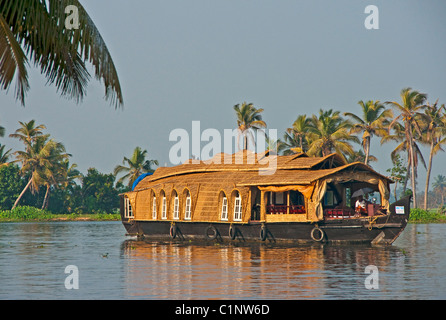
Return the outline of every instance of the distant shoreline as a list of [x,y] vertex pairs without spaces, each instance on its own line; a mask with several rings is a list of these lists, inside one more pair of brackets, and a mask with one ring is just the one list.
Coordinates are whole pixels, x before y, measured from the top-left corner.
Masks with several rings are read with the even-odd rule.
[[[19,207],[12,211],[8,210],[4,211],[0,211],[0,223],[5,222],[49,222],[72,221],[121,221],[121,215],[118,213],[83,213],[77,214],[73,213],[69,214],[57,214],[33,207],[23,206],[25,207]],[[411,209],[410,217],[408,222],[414,224],[439,223],[446,223],[446,216],[435,209],[431,210],[415,209]]]
[[28,223],[29,222],[80,222],[78,221],[85,222],[89,222],[96,221],[100,222],[115,221],[121,221],[120,217],[115,219],[116,218],[107,219],[91,217],[80,217],[74,218],[68,217],[56,217],[58,218],[44,219],[26,219],[28,220],[20,219],[0,219],[0,223],[9,223],[24,222]]
[[30,207],[24,206],[26,207],[19,207],[12,211],[10,210],[0,211],[0,223],[5,222],[42,222],[75,221],[120,221],[122,216],[118,213],[98,213],[76,214],[75,213],[69,214],[54,214],[45,210],[37,209],[39,208]]

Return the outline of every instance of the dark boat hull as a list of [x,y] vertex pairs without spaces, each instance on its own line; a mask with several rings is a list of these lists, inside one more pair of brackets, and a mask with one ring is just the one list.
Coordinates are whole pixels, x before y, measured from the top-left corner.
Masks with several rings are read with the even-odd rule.
[[127,220],[123,219],[123,223],[129,235],[141,236],[147,239],[185,241],[194,240],[243,242],[252,241],[275,242],[279,241],[335,243],[357,243],[390,244],[395,241],[407,225],[410,211],[410,197],[407,197],[390,205],[390,214],[371,217],[340,219],[326,219],[316,223],[286,222],[263,223],[254,221],[249,223],[210,222],[176,221],[149,221]]

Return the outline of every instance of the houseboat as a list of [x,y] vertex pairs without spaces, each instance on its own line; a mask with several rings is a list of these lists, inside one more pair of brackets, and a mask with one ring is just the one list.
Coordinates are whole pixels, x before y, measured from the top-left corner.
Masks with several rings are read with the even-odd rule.
[[133,186],[133,190],[120,195],[122,221],[129,235],[135,235],[150,239],[173,239],[177,241],[196,239],[239,242],[251,241],[272,242],[278,241],[334,243],[350,242],[380,244],[392,244],[404,229],[409,219],[410,207],[410,196],[389,204],[389,185],[392,180],[360,162],[348,163],[337,153],[322,157],[310,157],[304,153],[282,156],[267,152],[258,154],[245,150],[231,155],[222,153],[207,161],[190,160],[183,164],[172,167],[160,167],[153,174],[142,177]]

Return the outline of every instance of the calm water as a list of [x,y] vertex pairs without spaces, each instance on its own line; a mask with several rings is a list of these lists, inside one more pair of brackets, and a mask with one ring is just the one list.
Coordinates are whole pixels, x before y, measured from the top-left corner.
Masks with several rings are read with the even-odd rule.
[[[446,299],[446,224],[409,225],[400,238],[390,247],[352,246],[279,246],[273,247],[262,245],[239,246],[229,245],[178,244],[138,241],[125,236],[125,231],[120,222],[53,222],[49,223],[0,223],[0,299],[266,299]],[[65,280],[72,275],[64,272],[67,265],[75,265],[78,269],[79,288],[68,290],[65,286]],[[369,264],[378,267],[378,289],[366,289],[365,280],[371,275],[364,270]]]

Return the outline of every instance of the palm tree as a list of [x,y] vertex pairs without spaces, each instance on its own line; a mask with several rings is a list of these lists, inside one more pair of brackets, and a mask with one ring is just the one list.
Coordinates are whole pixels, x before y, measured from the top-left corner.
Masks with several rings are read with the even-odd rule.
[[438,174],[434,179],[433,186],[435,191],[441,194],[441,202],[442,200],[441,206],[445,205],[444,204],[444,195],[446,188],[446,178],[444,175]]
[[[399,200],[398,199],[396,190],[399,182],[403,181],[403,179],[407,180],[407,168],[403,166],[403,163],[399,154],[396,154],[394,158],[392,158],[393,167],[388,169],[387,170],[387,171],[390,175],[391,179],[394,180],[395,184],[394,189],[394,193],[395,201]],[[404,187],[403,194],[404,194],[406,190]]]
[[124,157],[123,164],[127,164],[128,166],[119,165],[115,167],[114,171],[114,175],[116,176],[121,173],[127,173],[119,179],[116,183],[121,183],[128,178],[128,185],[130,189],[133,183],[141,174],[154,172],[151,165],[158,165],[158,160],[146,160],[147,150],[142,151],[140,147],[136,147],[134,150],[131,158]]
[[49,168],[46,171],[43,175],[42,183],[46,188],[44,199],[42,205],[42,209],[47,208],[49,203],[49,197],[51,188],[67,187],[74,179],[80,177],[80,172],[74,168],[78,166],[73,163],[70,167],[68,157],[72,155],[66,154],[57,154],[61,150],[52,150],[54,154],[53,153],[52,159],[53,165]]
[[281,148],[280,151],[281,151],[283,155],[289,155],[303,152],[303,151],[300,146],[300,140],[298,136],[292,133],[286,132],[289,130],[287,130],[284,135],[283,142],[281,139],[281,145],[280,143]]
[[[104,41],[92,20],[78,0],[0,0],[0,85],[6,91],[16,77],[16,98],[25,106],[25,96],[29,89],[28,74],[27,69],[29,62],[40,68],[41,73],[45,75],[48,83],[54,84],[61,95],[81,101],[85,94],[87,85],[91,77],[87,69],[86,62],[92,63],[96,79],[101,80],[105,87],[105,96],[116,107],[124,104],[117,72],[110,54]],[[79,25],[74,28],[67,28],[64,23],[68,17],[64,10],[70,5],[78,10]]]
[[[3,149],[5,149],[5,145],[1,145],[0,143],[0,167],[4,165],[7,165],[9,158],[9,154],[11,150],[12,149],[10,149],[6,151]],[[5,132],[5,131],[4,127],[0,126],[0,137],[3,137]]]
[[299,115],[293,124],[292,128],[287,128],[284,137],[284,150],[285,148],[284,154],[288,154],[301,152],[305,152],[308,147],[307,139],[307,135],[309,130],[310,124],[310,119],[307,118],[306,115]]
[[424,209],[427,210],[428,204],[428,199],[429,183],[431,172],[433,157],[435,155],[440,151],[445,151],[441,148],[446,142],[446,127],[445,114],[441,112],[445,107],[444,103],[440,108],[437,107],[438,99],[435,104],[431,105],[427,102],[423,117],[424,123],[426,127],[423,131],[424,135],[423,136],[425,141],[430,145],[430,149],[426,180],[424,199]]
[[[360,149],[356,151],[355,150],[353,154],[348,156],[347,158],[347,162],[349,163],[358,162],[363,162],[365,163],[366,156],[363,151],[363,150]],[[379,160],[374,156],[372,155],[369,155],[368,158],[368,162],[375,162]]]
[[325,156],[335,152],[345,159],[345,155],[352,155],[354,152],[351,142],[359,143],[359,139],[355,136],[349,134],[349,130],[352,126],[350,122],[342,118],[339,111],[334,111],[331,109],[327,111],[320,109],[319,116],[313,115],[310,119],[310,123],[308,137],[310,144],[307,153],[312,156],[320,155]]
[[64,188],[70,185],[74,184],[74,180],[81,177],[80,172],[76,169],[77,165],[75,164],[70,164],[68,158],[58,156],[61,158],[55,161],[53,167],[47,170],[45,179],[43,184],[46,186],[46,190],[44,198],[42,205],[42,209],[48,208],[49,200],[49,196],[51,187],[57,188],[62,187]]
[[34,143],[27,143],[25,150],[27,151],[16,151],[16,160],[22,164],[21,171],[22,174],[30,177],[27,184],[15,202],[12,209],[15,208],[26,191],[30,188],[31,192],[35,193],[41,185],[48,185],[53,181],[55,168],[63,160],[69,156],[65,151],[64,145],[51,139],[49,139],[49,134],[37,136]]
[[400,113],[389,125],[390,130],[396,122],[401,118],[404,125],[405,134],[405,138],[408,143],[409,158],[411,169],[411,177],[414,207],[417,208],[416,193],[416,178],[415,163],[414,138],[413,129],[421,136],[421,130],[416,118],[416,116],[421,115],[420,111],[424,108],[424,103],[426,99],[426,94],[423,94],[409,88],[405,88],[400,92],[401,99],[401,103],[393,101],[385,102],[392,106]]
[[[393,132],[383,136],[381,139],[381,144],[383,144],[392,141],[399,143],[391,153],[391,159],[394,164],[397,160],[397,156],[404,151],[407,155],[406,171],[406,175],[403,181],[403,194],[406,192],[407,182],[411,173],[411,161],[409,153],[409,143],[406,139],[405,128],[400,122],[396,121],[393,125],[392,129]],[[426,169],[426,164],[421,150],[416,141],[413,141],[414,156],[414,160],[415,176],[417,176],[417,168],[419,161]]]
[[1,167],[8,164],[10,155],[10,153],[12,149],[5,151],[5,145],[0,145],[0,167]]
[[[266,127],[266,123],[262,119],[262,117],[260,113],[264,111],[263,109],[256,109],[251,102],[248,105],[245,101],[241,105],[239,104],[234,105],[233,109],[235,110],[237,118],[237,123],[238,129],[243,137],[243,150],[248,150],[248,135],[250,136],[254,144],[255,144],[253,135],[251,130],[258,130]],[[239,143],[236,144],[239,145]]]
[[283,141],[282,141],[279,139],[275,139],[265,135],[265,152],[269,150],[269,154],[277,154],[281,153],[284,149],[285,147]]
[[352,118],[355,122],[349,132],[356,134],[362,132],[362,144],[365,155],[364,163],[368,164],[369,160],[371,136],[375,135],[382,136],[387,132],[385,128],[389,123],[388,119],[393,117],[392,110],[384,108],[386,107],[378,101],[374,101],[370,100],[366,102],[362,101],[358,102],[362,109],[362,118],[352,113],[347,112],[343,114]]
[[23,142],[29,149],[37,137],[43,134],[42,130],[46,129],[46,126],[42,124],[37,126],[36,128],[35,124],[35,120],[31,120],[28,122],[23,122],[19,121],[21,127],[15,131],[15,133],[9,135],[10,137],[19,139],[22,143]]

